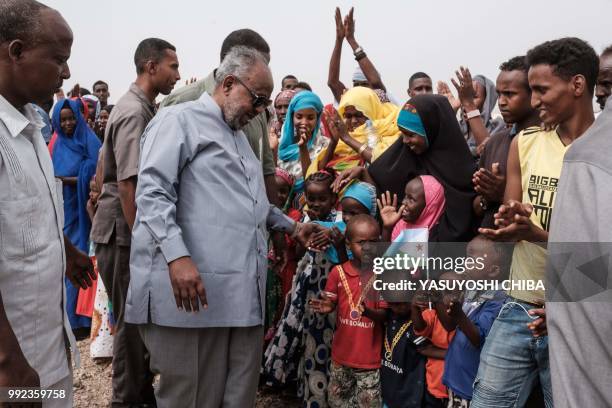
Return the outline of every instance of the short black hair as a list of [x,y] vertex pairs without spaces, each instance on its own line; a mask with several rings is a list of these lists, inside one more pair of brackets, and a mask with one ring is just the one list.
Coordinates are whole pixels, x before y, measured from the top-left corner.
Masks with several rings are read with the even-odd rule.
[[283,77],[281,81],[281,85],[283,85],[285,81],[285,80],[289,79],[293,79],[297,80],[297,79],[294,75],[290,74],[289,74],[284,77]]
[[376,227],[380,232],[380,226],[378,222],[375,218],[368,214],[359,214],[352,216],[346,227],[345,238],[348,241],[350,241],[350,233],[353,229],[355,225],[362,224],[366,223]]
[[34,0],[2,0],[0,3],[0,43],[9,42],[18,39],[25,41],[33,41],[42,28],[42,24],[39,18],[40,12],[45,9],[49,9],[49,7]]
[[531,49],[527,54],[527,61],[530,67],[541,64],[549,65],[553,68],[553,72],[560,77],[567,80],[576,75],[583,75],[586,79],[591,96],[593,94],[599,70],[599,58],[594,49],[585,41],[575,37],[567,37],[559,39],[545,42]]
[[145,69],[145,64],[149,61],[159,62],[165,55],[165,51],[169,49],[176,52],[176,48],[173,45],[166,41],[158,38],[148,38],[140,42],[135,52],[134,58],[137,74],[143,73]]
[[107,111],[110,116],[110,114],[115,105],[109,105],[111,104],[107,105],[106,106],[101,108],[101,110]]
[[499,69],[506,72],[518,70],[527,73],[529,69],[529,64],[528,66],[527,60],[525,56],[516,56],[500,64]]
[[253,48],[262,53],[269,55],[270,53],[270,49],[268,44],[262,36],[253,30],[249,29],[240,29],[232,32],[225,38],[222,44],[220,55],[220,61],[222,61],[231,49],[236,46],[244,46],[249,48]]
[[601,56],[612,55],[612,44],[608,46],[602,51]]
[[82,97],[87,95],[91,95],[91,93],[88,89],[80,87],[79,90],[79,96]]
[[499,68],[501,72],[520,71],[525,74],[525,79],[524,83],[525,87],[529,93],[531,93],[531,89],[528,82],[527,77],[529,67],[526,56],[516,56],[500,64]]
[[430,79],[431,81],[431,77],[427,74],[423,72],[415,72],[409,79],[409,88],[412,88],[413,83],[416,79],[425,78]]
[[101,85],[105,85],[107,88],[108,90],[109,86],[105,81],[99,80],[93,84],[92,89],[95,91],[96,86]]
[[300,88],[305,89],[312,92],[312,88],[311,87],[308,83],[301,81],[296,84],[295,88]]

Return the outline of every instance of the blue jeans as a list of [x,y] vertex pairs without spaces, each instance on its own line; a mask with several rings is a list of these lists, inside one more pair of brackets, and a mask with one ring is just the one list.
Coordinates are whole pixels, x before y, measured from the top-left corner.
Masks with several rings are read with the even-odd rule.
[[523,407],[538,376],[542,387],[546,408],[553,408],[548,350],[548,340],[547,336],[535,338],[526,325],[532,320],[523,308],[529,310],[536,307],[512,298],[508,298],[492,326],[482,349],[479,368],[474,384],[473,397],[470,408],[508,408]]

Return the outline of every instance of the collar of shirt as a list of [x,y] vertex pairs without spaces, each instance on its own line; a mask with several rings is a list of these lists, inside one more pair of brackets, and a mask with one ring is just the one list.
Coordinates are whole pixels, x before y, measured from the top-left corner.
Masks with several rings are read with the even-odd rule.
[[[224,119],[223,114],[221,108],[213,98],[206,91],[198,98],[198,102],[202,103],[202,104],[211,108],[215,116],[219,119],[224,123],[226,123]],[[229,130],[235,133],[236,131],[232,129]]]
[[133,82],[130,86],[129,91],[133,93],[145,104],[151,109],[154,114],[156,111],[156,107],[155,103],[150,101],[142,89],[134,83]]
[[22,113],[18,110],[1,95],[0,96],[0,119],[5,125],[12,137],[16,137],[20,134],[30,125],[37,129],[41,129],[44,127],[44,123],[39,115],[29,103],[25,105]]

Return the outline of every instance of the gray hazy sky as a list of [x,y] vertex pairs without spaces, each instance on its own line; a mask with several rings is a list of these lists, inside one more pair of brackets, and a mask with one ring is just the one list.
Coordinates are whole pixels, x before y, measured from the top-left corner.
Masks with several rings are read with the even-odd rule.
[[[205,77],[219,62],[219,52],[223,39],[232,30],[249,27],[260,33],[270,44],[272,56],[271,64],[277,91],[282,77],[290,73],[309,83],[325,102],[331,102],[332,96],[326,84],[329,61],[335,38],[334,8],[339,5],[344,16],[351,6],[355,6],[356,38],[378,69],[388,90],[400,101],[407,99],[406,89],[409,76],[416,71],[425,71],[435,80],[447,80],[459,65],[469,66],[473,74],[481,73],[494,80],[500,63],[544,41],[565,36],[577,36],[587,41],[600,53],[604,47],[612,43],[612,0],[519,0],[513,1],[481,0],[447,1],[435,0],[381,0],[339,1],[313,0],[300,2],[275,0],[250,1],[246,0],[207,1],[191,0],[84,0],[41,0],[46,4],[59,10],[70,24],[75,38],[69,63],[73,75],[63,86],[67,90],[76,82],[89,89],[95,80],[102,79],[110,83],[111,101],[115,102],[126,90],[135,77],[133,54],[138,43],[146,37],[158,37],[173,43],[177,48],[182,78]],[[341,70],[341,80],[349,86],[356,65],[350,47],[345,42]]]

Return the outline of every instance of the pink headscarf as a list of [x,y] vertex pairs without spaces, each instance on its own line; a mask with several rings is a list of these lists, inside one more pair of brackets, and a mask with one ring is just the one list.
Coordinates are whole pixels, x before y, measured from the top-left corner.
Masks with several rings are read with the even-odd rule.
[[277,176],[285,181],[288,185],[292,187],[295,183],[295,179],[290,173],[285,170],[281,168],[277,167],[276,169],[275,167],[275,176]]
[[401,218],[396,224],[392,232],[392,242],[404,229],[426,228],[429,230],[437,224],[445,209],[445,201],[444,188],[435,177],[428,175],[423,175],[419,176],[423,184],[425,197],[425,206],[419,218],[413,223],[408,223]]

